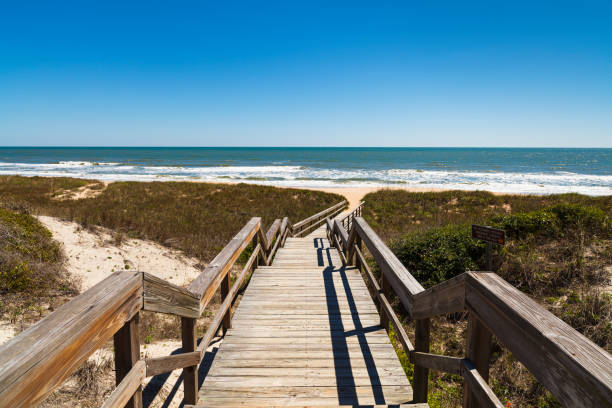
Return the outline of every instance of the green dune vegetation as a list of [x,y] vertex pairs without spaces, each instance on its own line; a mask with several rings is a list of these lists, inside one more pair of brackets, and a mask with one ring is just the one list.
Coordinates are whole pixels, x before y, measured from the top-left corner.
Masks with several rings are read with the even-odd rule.
[[32,215],[47,215],[77,222],[84,228],[106,227],[113,230],[118,244],[126,237],[148,239],[182,251],[186,254],[199,259],[203,266],[217,254],[251,217],[260,216],[266,228],[274,219],[288,216],[293,223],[344,200],[343,196],[321,192],[241,184],[218,184],[183,182],[121,182],[106,184],[98,181],[66,178],[3,176],[0,180],[0,294],[2,298],[1,317],[15,321],[30,315],[30,321],[40,317],[31,310],[41,310],[41,304],[56,303],[76,293],[75,285],[62,267],[63,257],[60,245],[52,239],[50,232]]
[[[507,245],[493,250],[493,269],[503,278],[532,297],[553,313],[609,352],[612,345],[612,296],[609,289],[612,266],[612,197],[590,197],[574,194],[542,196],[512,195],[495,195],[490,193],[453,191],[432,193],[417,193],[395,190],[382,190],[365,196],[364,217],[410,271],[427,288],[469,270],[486,270],[484,244],[471,240],[470,224],[475,223],[504,229],[507,234]],[[559,404],[498,341],[494,339],[490,383],[500,399],[511,406],[555,407]],[[466,316],[453,315],[432,319],[432,352],[460,357],[465,355]],[[456,376],[431,371],[430,400],[431,407],[455,407],[461,405],[463,379]],[[397,299],[394,305],[407,322]],[[406,371],[411,375],[410,365],[404,364]],[[399,352],[404,363],[408,359]]]

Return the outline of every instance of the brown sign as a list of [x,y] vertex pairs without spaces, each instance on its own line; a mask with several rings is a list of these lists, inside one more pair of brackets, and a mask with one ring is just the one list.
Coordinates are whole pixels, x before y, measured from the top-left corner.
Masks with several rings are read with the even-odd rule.
[[472,225],[472,238],[478,239],[500,245],[505,245],[505,231],[486,226]]

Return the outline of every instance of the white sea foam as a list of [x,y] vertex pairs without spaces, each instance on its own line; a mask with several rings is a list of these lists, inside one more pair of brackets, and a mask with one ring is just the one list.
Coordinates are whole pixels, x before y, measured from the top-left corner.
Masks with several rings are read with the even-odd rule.
[[544,194],[574,192],[592,195],[612,195],[612,175],[597,175],[573,173],[564,171],[544,173],[496,172],[402,169],[373,170],[369,169],[340,169],[274,165],[270,166],[221,166],[207,167],[122,165],[110,162],[65,161],[56,163],[14,163],[0,162],[0,175],[16,174],[26,176],[72,177],[98,179],[106,181],[170,181],[175,180],[238,182],[297,187],[373,187],[396,186],[469,190],[486,190],[495,192]]

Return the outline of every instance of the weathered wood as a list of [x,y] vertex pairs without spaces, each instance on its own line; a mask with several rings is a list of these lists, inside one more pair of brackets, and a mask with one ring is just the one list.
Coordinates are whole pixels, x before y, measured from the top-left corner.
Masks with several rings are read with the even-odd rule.
[[169,372],[179,369],[191,366],[195,366],[199,364],[201,359],[201,354],[197,351],[190,352],[166,356],[165,357],[151,358],[145,360],[146,366],[146,377],[150,377]]
[[122,408],[129,405],[134,393],[141,392],[142,382],[145,378],[145,371],[146,369],[144,361],[141,360],[136,362],[134,366],[130,370],[120,383],[103,403],[102,408]]
[[305,225],[307,225],[314,221],[318,220],[322,218],[325,218],[326,214],[333,212],[338,209],[341,209],[345,207],[347,203],[346,201],[343,201],[322,211],[304,219],[292,225],[294,231]]
[[462,274],[441,283],[413,296],[413,303],[412,318],[419,319],[433,317],[437,315],[459,312],[465,310],[465,274]]
[[[229,273],[228,273],[221,283],[221,299],[224,301],[230,292],[231,282],[231,277]],[[231,328],[231,323],[232,311],[231,302],[223,317],[221,325],[224,333]]]
[[348,234],[346,231],[342,226],[339,220],[334,218],[333,223],[333,231],[339,239],[339,241],[341,245],[341,249],[346,255],[347,253],[348,238]]
[[486,380],[483,379],[477,370],[469,359],[462,359],[462,375],[469,388],[478,402],[478,407],[505,408],[499,400],[488,385]]
[[[427,402],[428,390],[428,378],[429,370],[425,367],[415,365],[414,370],[414,401],[421,403]],[[430,324],[429,319],[421,319],[415,321],[415,351],[420,352],[429,353],[430,331]]]
[[388,301],[384,293],[380,293],[378,297],[380,301],[381,307],[383,314],[386,314],[386,318],[384,322],[387,325],[382,327],[387,328],[390,321],[395,331],[396,336],[400,341],[402,345],[404,350],[407,354],[414,350],[414,348],[410,341],[408,336],[393,309],[391,305]]
[[266,238],[268,245],[266,249],[268,252],[276,235],[280,228],[281,224],[281,219],[276,219],[271,225],[270,227],[266,233]]
[[188,290],[175,285],[157,277],[147,273],[143,273],[143,295],[144,301],[143,310],[177,315],[185,317],[198,318],[200,315],[200,297],[192,293]]
[[612,400],[612,357],[606,352],[498,276],[493,273],[468,273],[466,280],[466,303],[486,326],[532,373],[558,400],[569,406],[596,407],[607,406]]
[[422,367],[439,371],[458,375],[462,375],[462,359],[460,358],[441,355],[413,351],[409,353],[410,361],[414,364]]
[[188,290],[196,295],[200,296],[200,312],[202,312],[214,294],[221,282],[243,250],[248,246],[251,240],[260,229],[261,222],[261,218],[253,217],[236,235],[209,264],[201,274],[189,285]]
[[258,254],[262,252],[260,244],[258,244],[255,250],[251,255],[245,266],[237,278],[234,284],[229,291],[216,314],[209,325],[208,328],[197,349],[201,356],[203,356],[210,343],[214,338],[218,328],[221,323],[226,312],[231,306],[232,302],[243,282],[245,278],[250,272],[258,256]]
[[307,226],[303,226],[299,228],[297,232],[294,232],[294,236],[298,237],[306,235],[306,233],[323,225],[326,217],[334,218],[345,209],[341,207],[321,218],[315,221],[311,224]]
[[[384,274],[380,274],[380,288],[381,288],[380,292],[377,296],[380,301],[384,296],[385,300],[392,292],[392,289],[389,284]],[[380,316],[381,320],[381,324],[385,329],[389,330],[389,313],[385,310],[385,306],[381,304],[381,312]]]
[[411,316],[412,310],[412,296],[424,291],[422,285],[416,280],[391,251],[371,228],[362,218],[359,217],[354,220],[354,227],[364,243],[376,261],[382,272],[388,280],[394,291],[407,311]]
[[[119,386],[123,380],[140,360],[139,327],[139,315],[137,312],[132,319],[125,323],[121,329],[114,334],[114,351],[115,375],[116,385]],[[139,385],[125,406],[129,408],[142,408],[142,389]]]
[[[491,351],[491,333],[479,320],[472,311],[468,318],[468,323],[466,347],[466,358],[470,360],[479,373],[483,380],[487,383],[489,375],[489,362]],[[469,382],[464,382],[463,407],[476,408],[478,405],[476,395],[470,388]]]
[[94,351],[100,347],[142,308],[142,274],[137,272],[116,272],[18,335],[0,347],[0,406],[13,407],[33,406],[40,402],[78,368]]
[[[233,316],[233,328],[227,332],[215,356],[215,362],[208,373],[200,393],[200,403],[212,405],[279,406],[285,404],[324,405],[328,403],[336,406],[344,404],[391,404],[408,402],[413,399],[409,384],[386,333],[379,325],[379,315],[357,268],[342,268],[340,255],[330,254],[329,244],[322,229],[313,237],[296,240],[291,238],[283,249],[279,249],[272,266],[257,268]],[[405,387],[392,399],[387,390]],[[205,334],[199,348],[206,347],[209,336]],[[217,326],[214,317],[209,327]]]
[[[198,388],[198,366],[201,359],[200,357],[197,363],[193,365],[184,367],[183,370],[184,398],[184,404],[194,404],[197,402]],[[197,349],[196,319],[182,317],[181,320],[181,329],[182,349],[183,353],[190,353],[196,351]]]

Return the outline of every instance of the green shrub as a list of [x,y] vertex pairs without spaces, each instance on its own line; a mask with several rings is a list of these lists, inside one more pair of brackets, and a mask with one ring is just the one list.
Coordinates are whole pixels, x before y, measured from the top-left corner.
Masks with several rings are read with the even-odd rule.
[[602,209],[595,207],[576,204],[558,204],[549,209],[557,218],[562,230],[571,233],[573,228],[579,228],[595,234],[600,233],[610,233],[610,222],[606,214]]
[[609,220],[604,211],[600,208],[578,204],[561,203],[550,207],[534,211],[497,216],[491,220],[493,225],[506,231],[509,236],[518,239],[522,239],[528,234],[547,236],[575,234],[579,231],[583,231],[592,234],[600,233],[609,234],[611,229]]
[[451,278],[469,270],[481,270],[482,260],[485,250],[485,244],[472,240],[469,225],[451,226],[432,228],[426,231],[411,233],[396,241],[391,244],[391,249],[400,260],[423,286],[429,287]]
[[492,224],[496,227],[505,230],[509,237],[513,237],[518,239],[523,237],[527,234],[541,234],[550,235],[559,230],[555,214],[548,210],[540,210],[536,211],[498,216],[492,219]]

